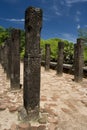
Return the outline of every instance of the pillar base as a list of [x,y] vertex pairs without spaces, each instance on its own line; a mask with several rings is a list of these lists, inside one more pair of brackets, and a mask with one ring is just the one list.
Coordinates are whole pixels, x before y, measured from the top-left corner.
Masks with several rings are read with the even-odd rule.
[[18,119],[21,121],[38,121],[39,117],[40,118],[39,114],[39,110],[36,110],[39,108],[33,109],[35,110],[30,110],[26,111],[26,110],[23,106],[20,110],[19,108],[18,115]]

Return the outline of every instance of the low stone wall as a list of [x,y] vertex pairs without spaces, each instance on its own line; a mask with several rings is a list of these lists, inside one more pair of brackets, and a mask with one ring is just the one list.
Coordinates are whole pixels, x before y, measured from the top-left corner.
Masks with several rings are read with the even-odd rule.
[[[69,64],[63,64],[63,72],[65,73],[74,74],[74,69],[73,65]],[[57,64],[57,62],[50,62],[50,68],[56,70]],[[87,76],[87,67],[83,67],[83,74],[86,79]],[[45,66],[45,61],[42,61],[41,64],[43,66]]]

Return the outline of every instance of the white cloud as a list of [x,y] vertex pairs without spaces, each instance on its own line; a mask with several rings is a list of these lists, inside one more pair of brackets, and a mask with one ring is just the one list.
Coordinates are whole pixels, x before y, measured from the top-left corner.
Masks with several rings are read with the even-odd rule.
[[24,19],[16,19],[12,18],[14,19],[6,19],[6,21],[17,22],[24,22]]
[[83,26],[87,28],[87,25],[85,25]]
[[59,10],[58,6],[57,6],[55,2],[53,6],[53,11],[54,11],[56,15],[61,16],[62,15],[60,11]]
[[76,22],[80,22],[80,17],[81,13],[78,9],[76,12],[75,19]]
[[81,28],[80,27],[79,23],[77,26],[77,29]]
[[81,12],[78,10],[76,13],[77,15],[81,15]]
[[57,11],[56,11],[55,14],[59,16],[63,15],[59,12]]
[[77,15],[75,18],[76,23],[77,22],[81,21],[80,20],[80,19]]
[[49,21],[50,19],[48,16],[44,15],[43,18],[44,21]]
[[87,0],[65,0],[65,1],[67,5],[68,6],[72,6],[72,4],[84,2],[87,2]]
[[24,19],[19,19],[11,18],[13,19],[5,18],[7,19],[3,18],[0,18],[2,20],[12,22],[24,22]]
[[60,33],[60,37],[64,39],[65,40],[67,40],[71,42],[75,42],[76,40],[76,36],[72,35],[74,34],[66,33]]

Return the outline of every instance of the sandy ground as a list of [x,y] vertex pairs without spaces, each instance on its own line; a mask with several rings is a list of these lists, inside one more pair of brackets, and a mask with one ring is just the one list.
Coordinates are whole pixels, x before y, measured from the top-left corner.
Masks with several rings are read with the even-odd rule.
[[[56,130],[87,130],[87,79],[83,79],[83,82],[79,83],[75,83],[72,79],[74,78],[73,75],[65,74],[63,72],[63,76],[62,77],[58,77],[55,70],[51,70],[48,72],[45,71],[43,67],[41,69],[41,99],[40,103],[41,109],[45,109],[49,114],[53,116],[53,120],[54,120],[55,116],[58,121],[56,124],[57,126]],[[0,107],[4,109],[5,110],[0,110],[0,130],[8,129],[12,126],[10,125],[14,123],[18,124],[19,123],[18,118],[18,113],[17,111],[13,112],[9,112],[10,108],[15,107],[19,108],[18,107],[23,105],[22,96],[23,96],[22,91],[23,89],[15,91],[11,91],[10,86],[9,80],[6,79],[6,75],[3,70],[1,64],[0,67]],[[21,82],[23,85],[23,65],[21,62]]]

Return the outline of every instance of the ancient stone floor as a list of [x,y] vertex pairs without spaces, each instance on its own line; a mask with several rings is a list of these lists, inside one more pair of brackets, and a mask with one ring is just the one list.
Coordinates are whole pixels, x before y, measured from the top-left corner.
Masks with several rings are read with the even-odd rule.
[[[10,89],[10,85],[9,80],[6,79],[6,75],[3,70],[1,64],[0,66],[0,130],[16,130],[16,125],[19,125],[19,130],[87,130],[87,79],[83,79],[83,82],[81,83],[76,83],[71,79],[73,79],[73,75],[65,74],[64,73],[62,77],[58,77],[55,70],[51,70],[48,72],[46,72],[42,66],[41,71],[41,99],[40,103],[41,113],[43,113],[44,117],[44,119],[40,120],[40,125],[41,123],[42,127],[39,127],[39,124],[34,122],[33,124],[31,121],[31,129],[23,128],[25,129],[21,128],[26,126],[21,125],[22,122],[19,121],[18,116],[18,111],[19,107],[23,105],[22,97],[23,95],[22,90],[23,92],[23,88],[19,90],[15,90],[15,91]],[[21,82],[23,85],[23,65],[21,62]]]

